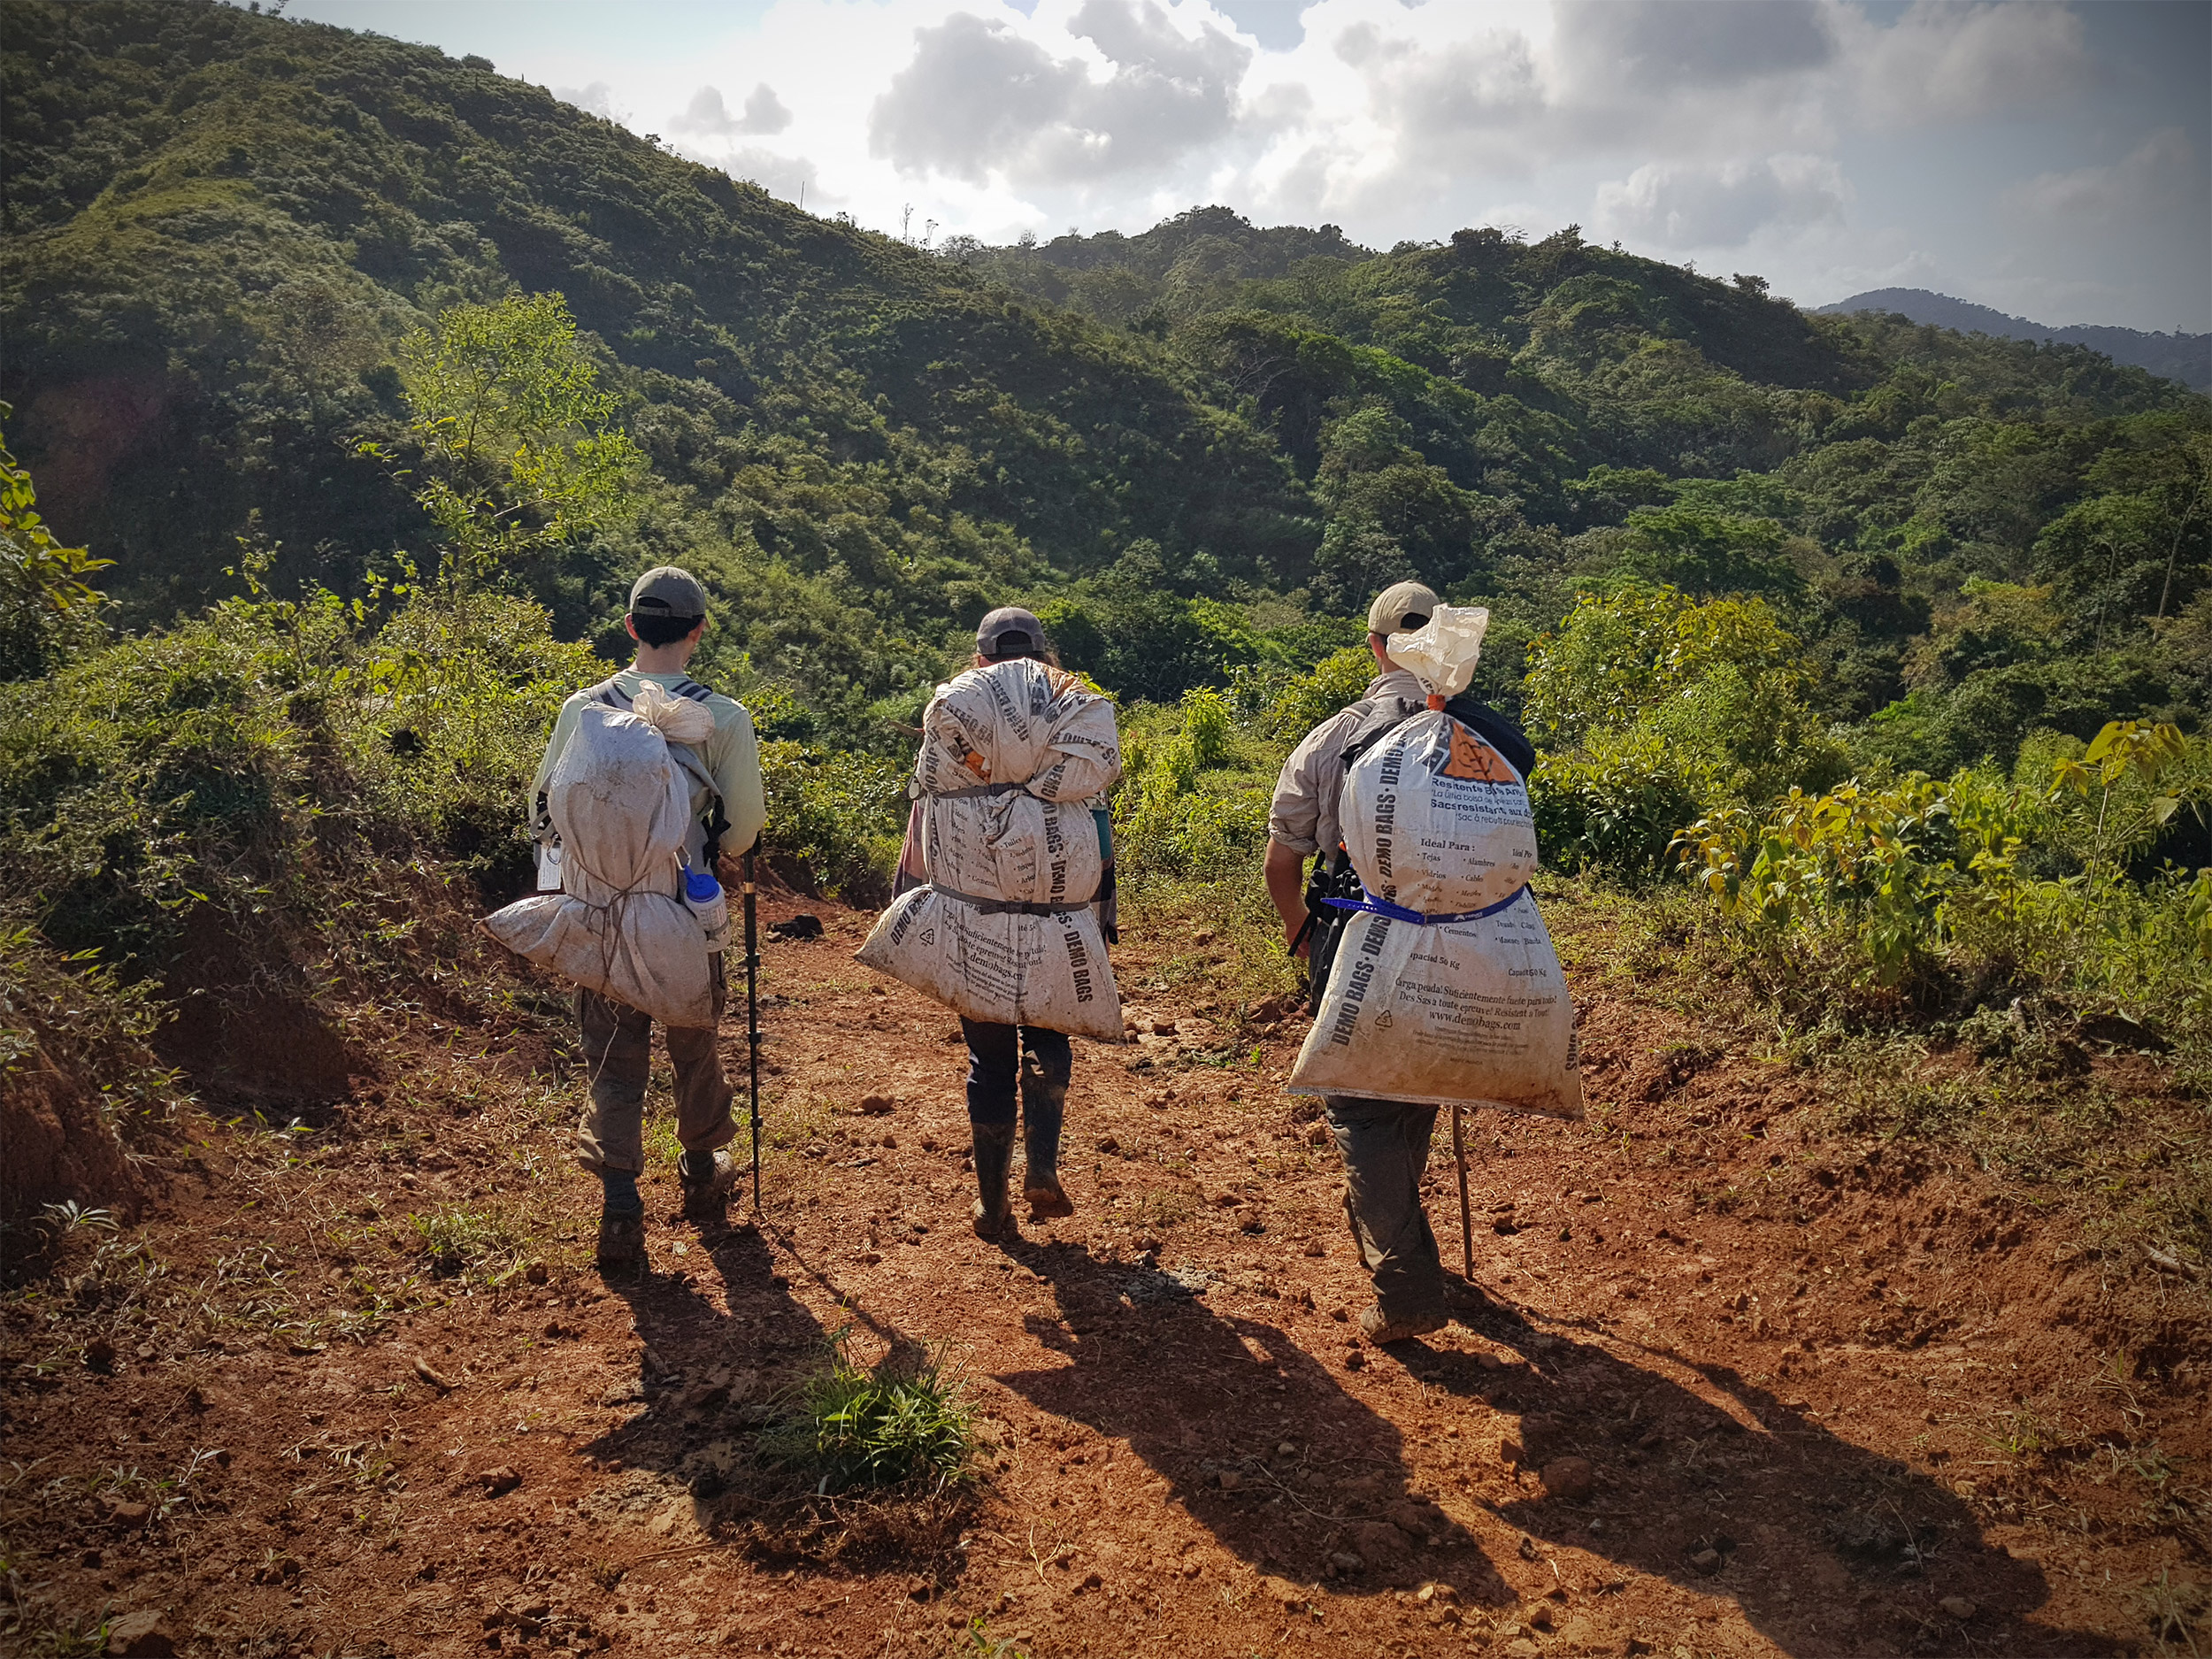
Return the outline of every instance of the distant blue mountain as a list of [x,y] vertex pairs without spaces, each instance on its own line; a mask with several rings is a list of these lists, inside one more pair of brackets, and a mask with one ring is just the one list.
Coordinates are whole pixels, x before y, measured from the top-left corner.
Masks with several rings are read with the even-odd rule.
[[2164,334],[2116,326],[2084,325],[2053,327],[1929,290],[1912,288],[1886,288],[1865,292],[1817,310],[1825,313],[1873,312],[1901,314],[1914,322],[1999,337],[2083,345],[2109,357],[2116,363],[2143,367],[2153,374],[2182,382],[2199,391],[2212,391],[2212,334]]

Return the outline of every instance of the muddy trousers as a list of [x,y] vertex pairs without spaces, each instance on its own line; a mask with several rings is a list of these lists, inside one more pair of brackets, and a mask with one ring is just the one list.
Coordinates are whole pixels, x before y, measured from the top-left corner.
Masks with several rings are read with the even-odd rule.
[[1383,1312],[1392,1318],[1419,1317],[1445,1312],[1445,1285],[1438,1244],[1423,1208],[1419,1188],[1438,1113],[1436,1107],[1335,1095],[1325,1097],[1327,1119],[1346,1171],[1345,1206],[1354,1239],[1371,1279]]
[[[644,1172],[643,1116],[649,1074],[651,1021],[647,1014],[585,989],[578,995],[584,1065],[590,1081],[588,1103],[575,1133],[577,1161],[587,1170]],[[723,1072],[718,1048],[718,1023],[727,996],[719,956],[714,958],[710,974],[718,1027],[664,1028],[674,1074],[678,1141],[685,1152],[706,1153],[728,1144],[737,1134],[730,1107],[735,1091]]]

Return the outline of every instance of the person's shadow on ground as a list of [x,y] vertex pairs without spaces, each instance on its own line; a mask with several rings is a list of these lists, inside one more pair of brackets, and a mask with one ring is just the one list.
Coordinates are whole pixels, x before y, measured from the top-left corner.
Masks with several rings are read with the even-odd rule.
[[1263,1321],[1221,1316],[1204,1304],[1202,1279],[1168,1272],[1147,1262],[1099,1260],[1075,1245],[1009,1243],[1007,1253],[1051,1283],[1061,1317],[1029,1318],[1032,1334],[1071,1361],[1065,1367],[999,1375],[996,1379],[1041,1409],[1120,1440],[1169,1486],[1160,1503],[1179,1505],[1224,1547],[1262,1571],[1304,1585],[1332,1578],[1340,1593],[1365,1595],[1432,1578],[1449,1580],[1467,1600],[1502,1604],[1512,1596],[1478,1542],[1409,1479],[1400,1430],[1349,1394],[1284,1330]]
[[[1731,1370],[1696,1366],[1655,1349],[1648,1369],[1589,1343],[1538,1331],[1517,1309],[1496,1305],[1468,1316],[1469,1327],[1517,1351],[1528,1363],[1490,1370],[1471,1356],[1421,1343],[1394,1344],[1385,1363],[1403,1363],[1426,1383],[1514,1416],[1506,1451],[1519,1453],[1518,1494],[1487,1507],[1536,1543],[1563,1544],[1739,1605],[1747,1621],[1784,1651],[1793,1654],[1959,1653],[1971,1649],[2080,1655],[2119,1652],[2125,1646],[2095,1635],[2022,1624],[2048,1596],[2041,1569],[1984,1543],[1973,1512],[1948,1488],[1905,1463],[1846,1441]],[[1710,1403],[1658,1369],[1663,1358],[1695,1372],[1755,1427]]]
[[[1846,1441],[1732,1371],[1699,1372],[1753,1427],[1670,1377],[1658,1352],[1648,1367],[1537,1328],[1502,1305],[1469,1315],[1470,1326],[1520,1353],[1526,1363],[1494,1369],[1455,1349],[1408,1342],[1370,1356],[1371,1363],[1404,1365],[1426,1384],[1506,1413],[1507,1440],[1522,1472],[1509,1477],[1474,1436],[1463,1440],[1475,1500],[1525,1535],[1519,1553],[1534,1561],[1563,1544],[1738,1606],[1753,1627],[1790,1654],[1955,1653],[1975,1647],[2072,1655],[2118,1652],[2125,1646],[2093,1634],[2023,1623],[2048,1596],[2041,1569],[1982,1542],[1978,1522],[1955,1494],[1904,1463]],[[1470,1602],[1517,1603],[1479,1540],[1441,1511],[1408,1471],[1399,1427],[1350,1394],[1283,1329],[1214,1313],[1180,1278],[1147,1264],[1094,1259],[1073,1245],[1012,1245],[1008,1253],[1050,1280],[1061,1318],[1030,1320],[1033,1333],[1071,1363],[998,1379],[1039,1408],[1125,1441],[1195,1520],[1235,1555],[1265,1571],[1356,1594],[1436,1578]],[[1626,1575],[1583,1588],[1558,1628],[1615,1647],[1632,1635],[1607,1620],[1606,1596],[1625,1587]]]
[[[911,1555],[907,1565],[948,1580],[964,1564],[953,1545],[958,1506],[900,1502],[916,1495],[893,1492],[864,1526],[856,1526],[850,1506],[868,1494],[849,1494],[825,1508],[810,1487],[812,1474],[777,1463],[761,1440],[761,1430],[791,1409],[793,1386],[828,1365],[833,1340],[850,1331],[885,1350],[878,1365],[910,1366],[924,1352],[912,1337],[875,1318],[772,1222],[754,1218],[733,1226],[718,1220],[703,1223],[672,1271],[645,1270],[606,1279],[607,1289],[628,1305],[643,1343],[638,1377],[615,1403],[643,1406],[624,1423],[579,1448],[582,1456],[620,1463],[625,1476],[597,1500],[611,1520],[623,1511],[672,1540],[696,1542],[703,1532],[802,1572],[827,1568],[855,1535]],[[803,1278],[844,1310],[845,1328],[831,1331],[791,1292],[794,1276]],[[709,1266],[720,1283],[720,1307],[705,1285]]]
[[[828,1338],[818,1320],[791,1294],[788,1275],[780,1270],[770,1240],[757,1226],[709,1225],[670,1271],[646,1267],[605,1278],[606,1290],[627,1305],[643,1344],[638,1376],[626,1396],[608,1404],[641,1404],[643,1409],[580,1448],[581,1455],[659,1478],[629,1482],[639,1503],[665,1500],[680,1486],[698,1502],[697,1523],[703,1525],[746,1455],[748,1433],[784,1376],[822,1354]],[[703,1282],[709,1272],[721,1280],[721,1307]]]

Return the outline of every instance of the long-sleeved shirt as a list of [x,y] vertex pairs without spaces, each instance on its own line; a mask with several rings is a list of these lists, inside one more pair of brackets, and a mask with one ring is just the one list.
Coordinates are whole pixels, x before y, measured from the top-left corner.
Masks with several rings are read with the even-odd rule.
[[[715,734],[696,752],[721,799],[729,828],[721,840],[719,853],[733,856],[751,848],[764,823],[766,811],[758,746],[749,713],[736,700],[710,692],[705,703],[715,717]],[[534,841],[549,841],[553,833],[539,805],[590,695],[589,689],[573,694],[564,703],[531,787],[528,807]],[[685,851],[695,868],[700,867],[704,835],[703,822],[709,811],[707,787],[695,776],[692,781],[692,826]],[[645,673],[632,666],[615,676],[615,686],[625,700],[632,699],[648,680],[671,691],[689,679],[683,673]]]

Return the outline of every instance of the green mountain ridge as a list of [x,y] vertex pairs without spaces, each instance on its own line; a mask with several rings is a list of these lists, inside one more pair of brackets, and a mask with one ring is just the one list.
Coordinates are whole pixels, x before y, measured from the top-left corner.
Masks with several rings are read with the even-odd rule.
[[510,573],[571,635],[607,641],[627,573],[646,558],[698,565],[718,598],[718,665],[748,657],[853,742],[924,691],[982,609],[1011,596],[1048,605],[1073,658],[1126,695],[1166,699],[1262,662],[1310,664],[1380,584],[1412,573],[1497,614],[1485,689],[1517,702],[1518,650],[1591,593],[1636,580],[1765,596],[1803,643],[1825,718],[1858,727],[1864,752],[1942,772],[2051,726],[2085,737],[2110,717],[2153,713],[2198,725],[2212,683],[2202,457],[2212,402],[2086,350],[1798,311],[1750,275],[1724,281],[1584,242],[1573,227],[1532,242],[1487,227],[1377,253],[1327,227],[1256,228],[1224,208],[1194,209],[1148,231],[995,249],[958,237],[934,252],[807,214],[476,64],[378,37],[201,2],[19,0],[5,53],[0,394],[17,406],[13,435],[60,530],[108,555],[127,623],[156,625],[228,588],[242,534],[281,542],[275,579],[353,591],[396,550],[432,558],[430,526],[359,442],[400,432],[396,342],[450,303],[544,289],[564,294],[655,473],[637,518]]

